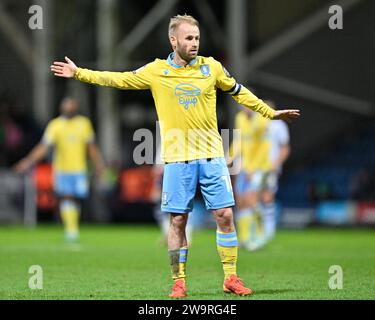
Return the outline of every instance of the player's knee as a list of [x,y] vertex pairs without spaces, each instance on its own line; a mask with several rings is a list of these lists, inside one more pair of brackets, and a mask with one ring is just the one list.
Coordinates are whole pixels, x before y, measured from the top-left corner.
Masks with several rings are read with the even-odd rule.
[[257,192],[251,192],[249,195],[248,200],[247,198],[248,202],[248,206],[254,208],[255,208],[258,203],[259,199],[259,196]]
[[231,224],[233,220],[233,213],[231,208],[225,208],[221,209],[215,210],[215,214],[216,218],[224,224]]
[[272,193],[268,191],[264,191],[266,192],[263,192],[262,197],[262,201],[266,204],[270,204],[274,202],[274,198]]
[[237,208],[241,210],[242,209],[252,208],[255,207],[255,202],[245,198],[246,199],[242,199],[237,205]]
[[182,215],[182,214],[180,215],[171,215],[171,226],[174,228],[180,229],[185,228],[187,220],[187,215]]
[[250,192],[243,195],[239,196],[236,200],[237,207],[240,209],[251,208],[255,208],[257,204],[258,200],[258,197],[256,193],[254,192]]
[[241,210],[242,209],[246,208],[245,206],[246,202],[244,198],[240,196],[237,196],[236,200],[236,204],[237,208]]

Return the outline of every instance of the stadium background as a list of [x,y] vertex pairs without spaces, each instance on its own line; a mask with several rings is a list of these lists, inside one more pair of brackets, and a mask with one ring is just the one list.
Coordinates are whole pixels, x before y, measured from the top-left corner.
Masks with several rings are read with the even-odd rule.
[[[68,93],[78,99],[82,113],[90,117],[94,124],[99,144],[108,165],[104,184],[92,186],[91,197],[85,204],[82,220],[87,223],[154,223],[150,198],[150,166],[137,166],[132,159],[133,149],[139,142],[133,141],[133,132],[139,128],[147,128],[154,132],[156,115],[151,94],[147,92],[133,92],[94,87],[76,82],[54,78],[49,71],[50,62],[68,56],[83,67],[105,70],[134,70],[157,57],[165,59],[171,50],[167,35],[169,17],[178,13],[192,14],[200,20],[202,37],[200,54],[213,56],[222,62],[236,79],[254,90],[260,98],[274,100],[279,107],[295,107],[301,109],[302,117],[289,125],[292,153],[283,171],[277,198],[280,206],[279,228],[303,228],[316,225],[351,226],[373,226],[375,222],[375,90],[374,64],[375,48],[375,2],[370,0],[344,0],[340,1],[312,0],[308,1],[288,0],[281,5],[278,0],[214,0],[185,1],[173,0],[146,1],[86,0],[46,1],[40,0],[22,1],[0,0],[0,7],[0,223],[6,225],[32,225],[58,222],[54,196],[50,189],[48,160],[25,177],[16,176],[11,166],[29,151],[40,139],[47,121],[58,114],[59,101]],[[218,94],[218,118],[220,128],[232,128],[236,105],[224,95]],[[328,25],[329,18],[328,7],[334,4],[342,6],[344,14],[344,30],[331,30]],[[34,4],[43,7],[43,30],[30,30],[28,23],[32,14],[27,11]]]
[[[128,92],[92,87],[72,81],[54,79],[48,72],[49,63],[66,55],[85,67],[106,70],[133,70],[158,57],[166,57],[171,50],[166,33],[169,16],[181,12],[191,13],[201,20],[202,37],[201,54],[214,56],[222,62],[238,80],[252,88],[259,97],[276,101],[277,106],[302,108],[302,118],[289,125],[292,151],[282,177],[278,198],[282,207],[282,222],[289,224],[328,222],[348,224],[374,223],[375,178],[374,173],[375,162],[374,93],[373,86],[374,22],[369,12],[374,12],[374,4],[370,1],[339,1],[344,11],[344,30],[331,30],[328,26],[330,1],[288,1],[281,7],[274,1],[193,1],[189,4],[178,1],[81,1],[2,1],[0,8],[2,17],[0,59],[2,66],[0,73],[2,81],[1,88],[0,157],[2,193],[0,222],[20,222],[24,196],[19,191],[24,182],[10,172],[10,167],[38,141],[48,120],[57,115],[59,102],[65,94],[71,94],[79,100],[82,112],[93,119],[100,146],[111,171],[107,175],[107,184],[101,188],[101,206],[96,205],[99,197],[89,200],[97,210],[85,210],[84,219],[90,221],[152,221],[151,208],[148,203],[149,183],[147,167],[139,167],[132,161],[133,149],[139,142],[133,140],[134,131],[140,128],[147,128],[155,132],[155,113],[150,92]],[[236,107],[230,98],[220,95],[218,102],[219,127],[231,128]],[[32,30],[27,26],[31,15],[28,10],[33,3],[43,6],[43,30]],[[41,199],[38,204],[40,211],[45,205],[49,212],[52,206]],[[40,213],[39,218],[48,220],[48,214]],[[19,214],[9,214],[15,205]]]

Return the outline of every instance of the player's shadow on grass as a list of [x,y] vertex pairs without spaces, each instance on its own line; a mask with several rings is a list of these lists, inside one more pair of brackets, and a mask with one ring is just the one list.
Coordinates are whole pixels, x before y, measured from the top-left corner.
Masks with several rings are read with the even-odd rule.
[[254,295],[271,294],[279,294],[289,292],[293,292],[297,290],[291,289],[268,289],[266,290],[255,290]]
[[[261,295],[283,294],[284,293],[298,291],[294,289],[268,289],[266,290],[256,290],[253,295],[242,297],[231,294],[222,293],[224,299],[225,298],[250,298],[254,296]],[[212,292],[196,292],[188,293],[189,297],[187,298],[195,298],[200,299],[205,296],[210,297],[216,296],[219,292],[215,292],[211,291]]]

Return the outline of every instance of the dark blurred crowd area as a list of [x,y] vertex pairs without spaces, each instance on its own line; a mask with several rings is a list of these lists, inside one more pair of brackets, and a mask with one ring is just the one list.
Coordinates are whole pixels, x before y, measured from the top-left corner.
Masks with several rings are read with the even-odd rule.
[[354,200],[359,200],[363,201],[370,200],[375,200],[375,167],[363,167],[352,176],[349,187],[350,189],[350,198]]
[[[366,166],[359,169],[351,175],[347,188],[348,188],[348,200],[359,201],[375,201],[375,168]],[[332,184],[322,181],[313,180],[308,184],[307,189],[307,196],[308,200],[311,205],[315,205],[323,201],[338,200],[345,200],[340,196],[336,194]]]
[[0,168],[9,168],[29,151],[40,139],[43,131],[37,124],[28,110],[32,109],[25,106],[21,106],[18,102],[15,96],[8,93],[0,93]]

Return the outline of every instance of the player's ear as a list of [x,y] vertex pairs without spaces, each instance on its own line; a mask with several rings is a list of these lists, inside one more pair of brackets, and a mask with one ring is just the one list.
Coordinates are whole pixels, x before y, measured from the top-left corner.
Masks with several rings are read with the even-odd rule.
[[171,34],[169,38],[170,40],[171,45],[173,49],[174,50],[175,50],[177,45],[177,40],[176,36],[172,35]]

